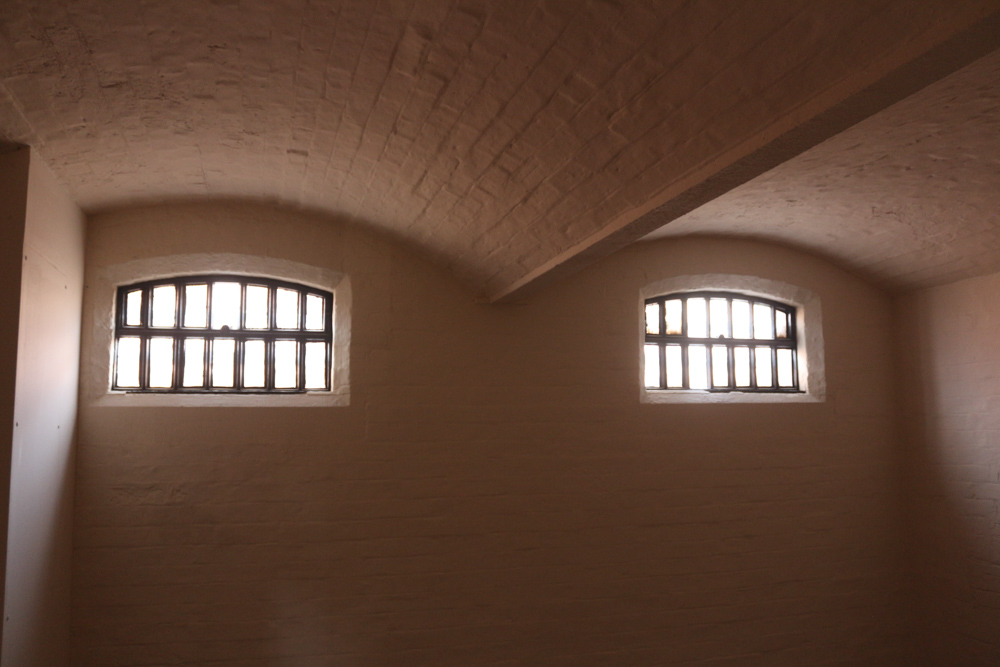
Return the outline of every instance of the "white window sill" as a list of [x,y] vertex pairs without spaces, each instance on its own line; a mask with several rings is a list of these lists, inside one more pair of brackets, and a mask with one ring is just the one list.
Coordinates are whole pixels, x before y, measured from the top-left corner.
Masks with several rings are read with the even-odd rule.
[[650,390],[643,388],[641,392],[640,401],[644,403],[657,404],[668,404],[672,403],[683,404],[774,403],[811,403],[822,402],[823,398],[803,392],[788,393],[742,392],[737,391],[727,392],[715,392],[692,390]]
[[205,407],[213,408],[232,407],[266,408],[271,407],[336,407],[349,405],[350,399],[349,393],[318,392],[295,394],[220,394],[200,393],[196,394],[136,393],[111,391],[92,402],[95,407]]

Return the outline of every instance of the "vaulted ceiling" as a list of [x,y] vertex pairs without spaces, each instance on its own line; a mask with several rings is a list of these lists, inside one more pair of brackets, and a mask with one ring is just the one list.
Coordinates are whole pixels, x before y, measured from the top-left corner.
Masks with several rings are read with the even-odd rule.
[[[955,118],[939,95],[930,99],[930,116],[913,104],[885,120],[873,119],[824,144],[825,140],[1000,48],[1000,0],[770,0],[766,2],[583,0],[211,0],[4,0],[0,5],[0,140],[33,146],[84,209],[92,211],[148,200],[200,197],[251,197],[316,209],[382,230],[426,251],[492,299],[514,296],[668,224],[663,233],[734,232],[814,247],[895,286],[926,278],[921,263],[949,238],[936,226],[937,244],[926,245],[911,198],[925,193],[917,178],[894,180],[886,169],[911,157],[938,175],[961,162],[977,174],[997,164],[970,133],[960,140],[983,150],[970,160],[948,137]],[[993,114],[980,128],[995,130],[996,65],[974,65],[963,94],[984,99],[958,105],[961,119]],[[912,243],[881,257],[857,239],[888,222],[886,244]],[[965,177],[935,184],[935,200],[961,196]],[[985,205],[979,202],[964,212],[965,235],[977,233]],[[876,162],[893,194],[883,198],[876,181],[856,175]],[[932,151],[916,148],[925,129],[941,145]],[[983,195],[996,184],[987,177],[976,186]],[[816,215],[803,227],[800,214]]]

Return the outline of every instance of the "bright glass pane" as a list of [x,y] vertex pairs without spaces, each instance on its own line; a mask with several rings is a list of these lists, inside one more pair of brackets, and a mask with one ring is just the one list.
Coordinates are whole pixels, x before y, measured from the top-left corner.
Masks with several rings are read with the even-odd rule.
[[751,376],[750,369],[750,351],[748,347],[736,347],[734,350],[734,378],[736,387],[749,387],[751,384],[750,380]]
[[756,387],[770,387],[773,385],[772,374],[772,363],[771,356],[772,352],[771,348],[759,346],[755,348]]
[[728,351],[726,346],[717,346],[712,346],[712,378],[714,387],[727,387],[729,383],[728,372]]
[[782,339],[788,337],[788,314],[775,308],[775,334],[776,338]]
[[269,328],[268,314],[268,294],[269,290],[266,286],[248,285],[246,289],[246,308],[244,324],[247,329],[265,329]]
[[141,290],[130,291],[126,296],[126,317],[125,324],[128,326],[137,326],[141,325],[141,308],[142,294]]
[[783,387],[790,387],[794,386],[793,375],[792,350],[784,348],[776,350],[777,358],[777,372],[778,386]]
[[[232,329],[238,329],[240,325],[241,295],[241,287],[239,283],[225,282],[215,282],[212,287],[212,308],[211,325],[213,329],[221,329],[225,327]],[[215,385],[218,386],[233,386],[229,385]]]
[[689,385],[691,389],[708,389],[707,347],[702,345],[690,345],[688,349],[688,359]]
[[184,366],[182,382],[184,387],[202,387],[204,384],[204,363],[205,339],[199,338],[187,338],[184,343]]
[[244,345],[244,353],[243,386],[247,388],[261,388],[265,386],[265,342],[262,340],[247,340]]
[[727,299],[712,298],[709,303],[711,338],[729,337],[729,312]]
[[298,354],[296,341],[284,341],[280,340],[274,342],[274,387],[280,389],[297,388],[297,376]]
[[173,383],[173,360],[174,338],[154,337],[149,340],[149,388],[171,388]]
[[[234,387],[235,343],[234,339],[215,339],[212,344],[212,387]],[[213,326],[215,320],[213,311]]]
[[694,338],[702,338],[707,337],[708,333],[707,322],[707,306],[706,299],[702,298],[689,298],[687,301],[687,323],[688,329],[687,336]]
[[322,331],[325,326],[325,309],[324,298],[319,296],[309,294],[306,298],[306,329],[312,331]]
[[659,352],[659,346],[648,344],[644,346],[644,383],[646,388],[660,388]]
[[660,318],[660,309],[658,303],[651,303],[645,305],[645,311],[646,333],[651,334],[660,334],[661,323]]
[[326,389],[327,384],[326,379],[326,344],[321,342],[307,342],[305,345],[305,389]]
[[755,303],[753,307],[754,325],[754,339],[774,339],[772,308],[765,304]]
[[673,299],[665,302],[665,308],[666,334],[675,335],[680,335],[682,332],[682,301],[679,299]]
[[298,291],[281,288],[276,289],[276,324],[279,329],[299,329],[299,295]]
[[121,387],[139,387],[139,379],[140,338],[135,337],[123,337],[118,340],[117,347],[116,374],[116,386]]
[[748,339],[751,338],[751,313],[750,302],[743,300],[733,300],[732,305],[733,333],[734,338]]
[[152,290],[152,317],[151,326],[156,327],[174,327],[176,322],[175,318],[176,306],[176,289],[174,285],[155,286]]
[[187,285],[185,288],[185,304],[184,319],[183,326],[193,328],[203,328],[207,327],[207,322],[208,288],[207,284],[202,284],[198,285]]
[[666,348],[666,386],[669,388],[683,388],[683,374],[682,349],[680,345],[668,345]]

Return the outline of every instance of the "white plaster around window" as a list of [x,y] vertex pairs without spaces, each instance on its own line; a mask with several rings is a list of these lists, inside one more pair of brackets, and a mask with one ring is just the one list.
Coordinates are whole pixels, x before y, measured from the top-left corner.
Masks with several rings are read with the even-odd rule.
[[[751,276],[724,274],[704,274],[677,276],[658,280],[643,287],[637,304],[638,338],[636,347],[640,372],[637,381],[640,387],[640,401],[644,403],[768,403],[821,402],[825,400],[826,390],[821,307],[818,295],[809,290],[777,281]],[[711,290],[735,292],[768,298],[796,306],[798,341],[799,384],[802,391],[798,393],[731,392],[715,392],[692,390],[646,389],[640,373],[643,366],[643,345],[645,341],[644,318],[645,299],[666,294],[697,290]]]
[[[88,285],[94,307],[91,349],[83,366],[83,399],[96,406],[259,407],[316,407],[347,406],[350,400],[349,359],[351,321],[351,291],[349,277],[340,272],[286,260],[239,254],[216,253],[178,255],[145,259],[109,266],[98,272]],[[222,273],[275,278],[311,286],[332,292],[334,313],[332,391],[280,395],[270,394],[154,394],[132,393],[111,390],[112,356],[114,344],[114,319],[115,295],[118,287],[140,281],[206,273]]]

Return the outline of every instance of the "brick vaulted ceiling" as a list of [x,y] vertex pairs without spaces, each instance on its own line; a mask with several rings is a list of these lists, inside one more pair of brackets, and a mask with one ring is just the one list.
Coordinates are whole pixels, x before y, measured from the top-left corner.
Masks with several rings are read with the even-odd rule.
[[[645,0],[201,0],[1,0],[0,5],[0,141],[32,145],[85,210],[94,211],[140,201],[211,196],[261,198],[319,210],[385,231],[428,252],[489,298],[510,298],[676,219],[1000,47],[1000,0]],[[781,241],[781,225],[757,217]]]

